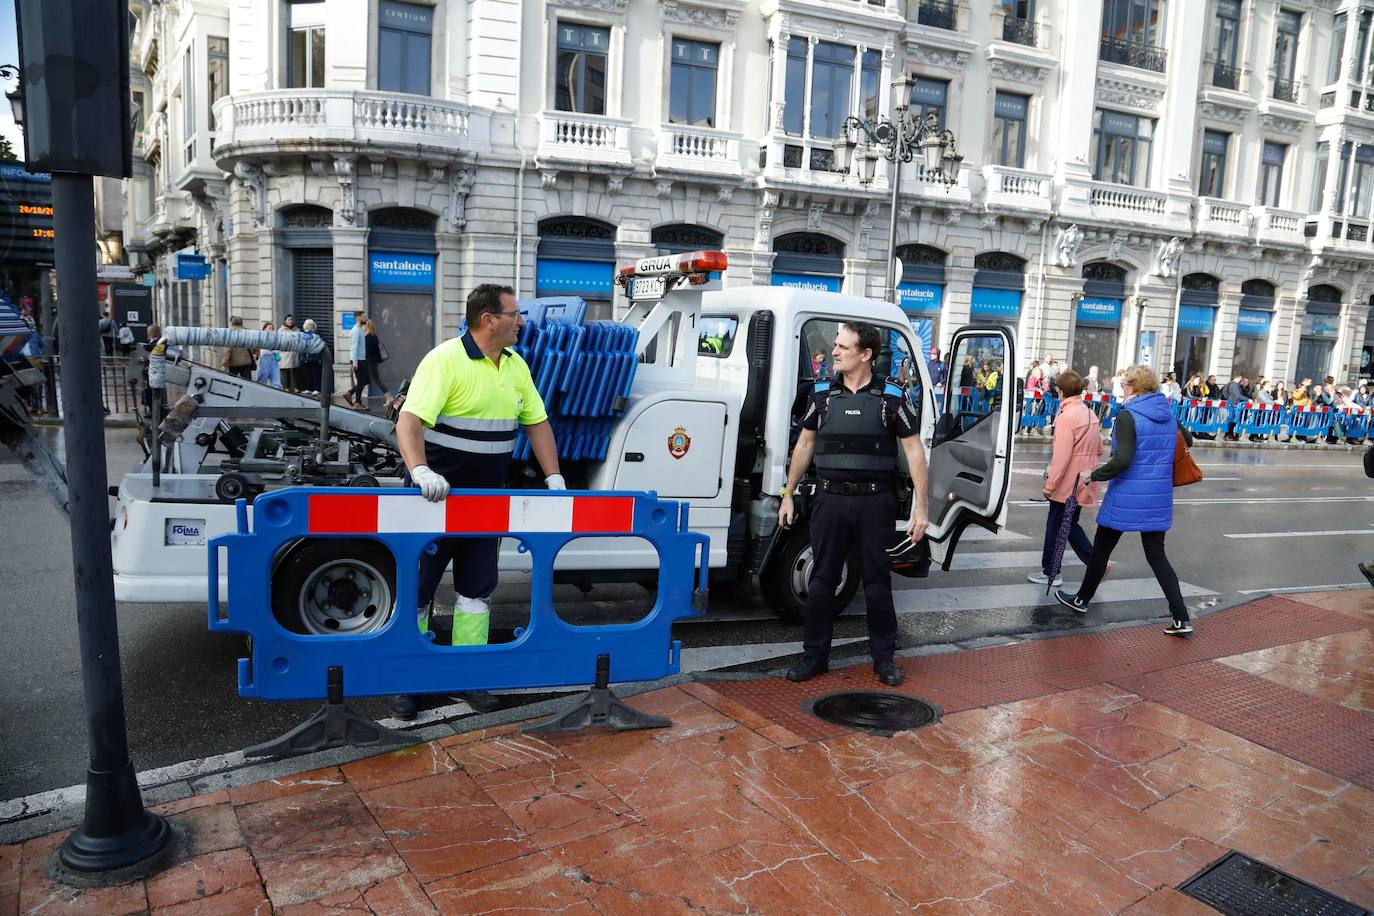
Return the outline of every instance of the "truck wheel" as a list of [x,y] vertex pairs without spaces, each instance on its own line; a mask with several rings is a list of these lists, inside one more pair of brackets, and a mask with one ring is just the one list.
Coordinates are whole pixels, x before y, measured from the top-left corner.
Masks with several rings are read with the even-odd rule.
[[296,542],[275,566],[272,581],[272,608],[276,620],[289,631],[305,635],[359,634],[374,632],[384,626],[394,611],[395,561],[390,551],[377,541],[361,538],[338,539],[328,538]]
[[[807,589],[814,561],[810,534],[798,532],[787,539],[759,580],[765,598],[783,620],[790,623],[803,624],[807,602]],[[837,615],[848,606],[858,588],[858,577],[851,575],[847,563],[842,567],[840,583],[836,591]]]

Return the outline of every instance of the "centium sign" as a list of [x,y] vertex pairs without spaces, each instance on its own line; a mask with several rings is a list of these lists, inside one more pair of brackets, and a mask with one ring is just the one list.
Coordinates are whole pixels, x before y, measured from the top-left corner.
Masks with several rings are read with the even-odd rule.
[[8,266],[47,267],[54,265],[54,236],[51,174],[43,173],[29,173],[18,164],[0,164],[0,262]]

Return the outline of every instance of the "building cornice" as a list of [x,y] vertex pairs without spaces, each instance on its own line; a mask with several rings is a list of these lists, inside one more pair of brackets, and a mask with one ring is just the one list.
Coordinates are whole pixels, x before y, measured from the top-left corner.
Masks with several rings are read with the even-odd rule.
[[741,13],[748,4],[744,0],[663,0],[660,5],[665,22],[686,24],[717,29],[734,29]]

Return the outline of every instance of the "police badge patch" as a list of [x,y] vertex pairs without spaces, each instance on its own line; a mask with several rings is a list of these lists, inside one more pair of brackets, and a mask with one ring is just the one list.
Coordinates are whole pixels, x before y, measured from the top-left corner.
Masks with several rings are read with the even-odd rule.
[[691,439],[684,427],[677,427],[668,439],[668,450],[671,456],[676,459],[681,459],[686,455],[690,447]]

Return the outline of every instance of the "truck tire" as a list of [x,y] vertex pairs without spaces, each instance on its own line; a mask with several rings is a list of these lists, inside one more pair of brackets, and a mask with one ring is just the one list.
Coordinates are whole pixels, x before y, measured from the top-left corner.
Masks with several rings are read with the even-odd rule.
[[[804,623],[807,600],[807,586],[813,562],[810,532],[798,531],[790,535],[760,577],[760,586],[764,597],[783,621],[799,625]],[[856,592],[859,582],[858,577],[850,574],[847,562],[842,568],[841,581],[836,593],[837,616],[847,607]]]
[[303,635],[361,634],[376,631],[387,623],[395,609],[395,558],[383,544],[366,538],[322,538],[301,540],[287,547],[274,567],[272,579],[272,606],[274,617],[286,630]]

